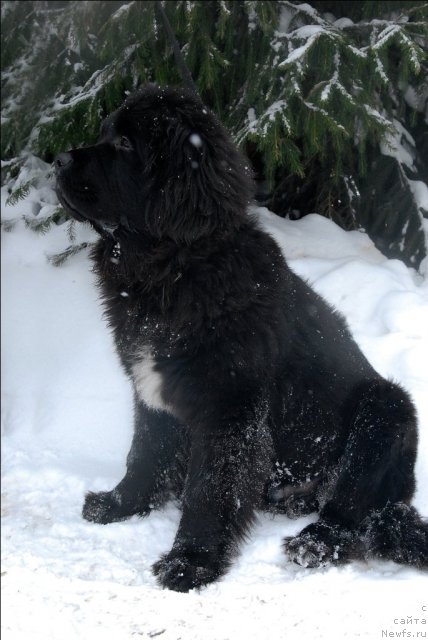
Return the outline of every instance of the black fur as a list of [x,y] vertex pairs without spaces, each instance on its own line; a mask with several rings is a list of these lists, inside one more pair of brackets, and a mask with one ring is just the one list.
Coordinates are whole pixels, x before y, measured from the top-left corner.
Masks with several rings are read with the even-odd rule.
[[414,491],[414,465],[417,447],[416,412],[406,391],[381,378],[362,355],[341,316],[289,269],[277,245],[246,210],[252,196],[252,182],[244,161],[215,117],[192,94],[149,86],[129,98],[104,124],[98,144],[59,155],[56,161],[59,199],[78,220],[88,220],[102,236],[92,254],[110,324],[124,368],[135,384],[135,430],[125,476],[113,491],[87,495],[83,511],[84,518],[102,524],[149,512],[173,492],[181,497],[182,517],[172,550],[155,564],[154,571],[162,585],[182,592],[212,582],[225,572],[250,525],[256,508],[275,509],[294,516],[318,509],[321,519],[284,543],[288,556],[305,567],[377,556],[420,567],[428,566],[427,525],[409,504]]

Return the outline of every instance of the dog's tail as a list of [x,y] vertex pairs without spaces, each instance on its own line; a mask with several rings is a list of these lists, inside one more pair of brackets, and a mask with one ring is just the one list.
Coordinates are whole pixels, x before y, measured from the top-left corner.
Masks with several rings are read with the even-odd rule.
[[389,503],[381,510],[373,513],[365,519],[361,525],[358,536],[362,549],[362,555],[368,558],[382,558],[423,569],[428,569],[428,521],[421,518],[416,509],[404,503]]

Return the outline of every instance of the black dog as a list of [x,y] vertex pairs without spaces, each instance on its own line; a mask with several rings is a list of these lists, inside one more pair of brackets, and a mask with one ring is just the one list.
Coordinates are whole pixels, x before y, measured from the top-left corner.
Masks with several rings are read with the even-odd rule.
[[277,245],[246,210],[252,195],[252,183],[247,167],[222,126],[197,98],[185,92],[150,86],[131,96],[104,122],[98,144],[63,153],[56,158],[58,197],[73,217],[90,222],[102,237],[92,252],[102,294],[121,360],[135,387],[135,431],[125,476],[113,491],[87,495],[83,511],[85,519],[103,524],[150,512],[174,493],[182,498],[182,516],[174,546],[153,568],[163,586],[182,592],[212,582],[226,571],[238,544],[251,525],[255,508],[276,509],[293,516],[319,510],[320,520],[283,544],[289,559],[308,567],[376,556],[420,567],[428,566],[428,526],[409,503],[414,491],[414,465],[417,447],[417,428],[414,407],[406,391],[379,376],[361,353],[342,318],[289,269]]

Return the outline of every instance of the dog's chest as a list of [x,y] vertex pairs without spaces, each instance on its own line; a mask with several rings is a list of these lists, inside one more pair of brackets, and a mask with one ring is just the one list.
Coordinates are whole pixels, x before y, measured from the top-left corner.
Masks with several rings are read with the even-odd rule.
[[162,397],[163,382],[163,378],[161,374],[157,369],[155,360],[149,348],[143,348],[136,358],[131,368],[132,374],[132,378],[138,399],[143,402],[151,409],[168,411],[168,408]]

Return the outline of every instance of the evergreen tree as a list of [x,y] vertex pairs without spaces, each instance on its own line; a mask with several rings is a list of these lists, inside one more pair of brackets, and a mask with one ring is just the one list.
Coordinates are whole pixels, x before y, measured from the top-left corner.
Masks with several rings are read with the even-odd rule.
[[[400,257],[417,268],[427,251],[422,218],[428,214],[423,196],[428,181],[427,98],[428,3],[420,2],[307,2],[235,0],[180,0],[162,2],[203,100],[213,108],[251,159],[259,186],[258,199],[281,215],[299,216],[316,211],[331,218],[347,229],[364,227],[387,255]],[[58,151],[95,141],[102,118],[121,103],[126,93],[145,83],[180,84],[180,76],[155,2],[76,1],[2,2],[3,133],[2,146],[4,180],[11,181],[30,152],[50,163]],[[14,197],[24,196],[28,185],[20,176],[12,186]]]

